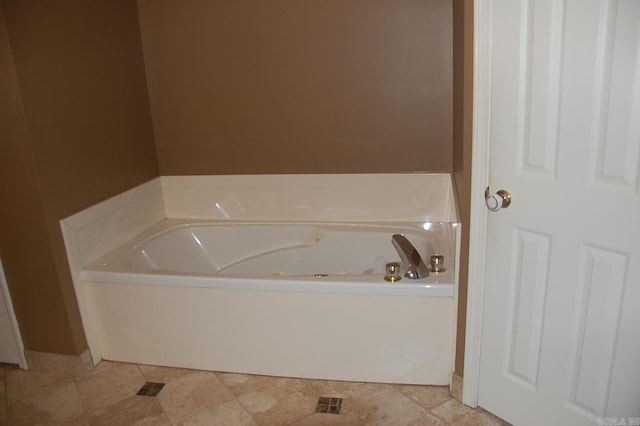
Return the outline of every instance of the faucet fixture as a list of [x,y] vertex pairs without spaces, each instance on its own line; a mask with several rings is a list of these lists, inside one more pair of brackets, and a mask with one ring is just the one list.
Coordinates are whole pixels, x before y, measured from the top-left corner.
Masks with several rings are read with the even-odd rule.
[[392,237],[392,243],[400,256],[402,263],[408,269],[404,275],[406,278],[413,279],[418,279],[426,277],[429,275],[429,269],[422,259],[419,253],[407,238],[401,234],[394,234]]

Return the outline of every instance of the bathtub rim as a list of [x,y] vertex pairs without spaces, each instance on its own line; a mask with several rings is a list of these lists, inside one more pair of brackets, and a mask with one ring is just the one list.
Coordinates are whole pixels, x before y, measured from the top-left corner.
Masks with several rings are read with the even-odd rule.
[[345,294],[357,294],[397,296],[440,297],[454,297],[454,283],[440,282],[411,282],[407,278],[393,283],[386,282],[381,274],[363,275],[337,275],[317,278],[311,277],[304,279],[298,276],[276,277],[224,276],[214,276],[179,274],[175,274],[159,271],[152,273],[122,272],[88,270],[83,270],[78,273],[81,284],[88,283],[109,283],[154,286],[189,287],[201,288],[291,292]]

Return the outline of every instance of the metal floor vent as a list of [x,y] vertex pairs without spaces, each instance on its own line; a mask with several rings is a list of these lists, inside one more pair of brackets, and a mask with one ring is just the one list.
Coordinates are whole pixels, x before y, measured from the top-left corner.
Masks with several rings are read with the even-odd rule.
[[156,397],[165,385],[165,383],[150,382],[146,382],[139,391],[138,391],[136,395],[145,396],[149,396]]
[[315,412],[318,413],[323,413],[340,414],[342,403],[343,398],[331,397],[320,397],[317,404]]

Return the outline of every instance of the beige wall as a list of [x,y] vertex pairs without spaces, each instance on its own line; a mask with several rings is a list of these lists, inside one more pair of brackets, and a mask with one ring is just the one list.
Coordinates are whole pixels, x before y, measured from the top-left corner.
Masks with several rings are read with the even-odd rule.
[[462,236],[459,283],[458,320],[456,348],[455,373],[462,377],[464,370],[464,359],[468,272],[471,183],[473,94],[473,0],[453,0],[454,56],[453,89],[454,93],[453,132],[453,175],[462,226]]
[[86,346],[58,222],[62,218],[158,175],[145,79],[136,1],[91,0],[65,0],[53,2],[14,0],[2,0],[0,36],[1,72],[0,173],[3,207],[0,211],[0,246],[9,285],[26,349],[67,354],[79,354]]
[[346,173],[371,172],[452,171],[452,67],[451,0],[329,0],[314,2],[287,0],[259,2],[192,0],[138,0],[159,168],[162,175],[269,173]]

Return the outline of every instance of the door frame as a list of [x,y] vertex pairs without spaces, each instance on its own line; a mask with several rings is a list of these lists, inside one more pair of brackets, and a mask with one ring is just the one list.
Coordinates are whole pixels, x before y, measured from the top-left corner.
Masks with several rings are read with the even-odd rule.
[[483,316],[483,300],[484,294],[488,212],[483,195],[486,187],[489,183],[490,171],[490,141],[491,61],[491,0],[474,0],[473,53],[473,109],[470,216],[469,233],[469,254],[467,296],[467,309],[462,402],[472,407],[477,407]]
[[18,366],[23,369],[28,369],[28,365],[25,354],[24,346],[15,312],[13,308],[13,305],[2,263],[2,259],[0,259],[0,288],[8,316],[18,354]]

